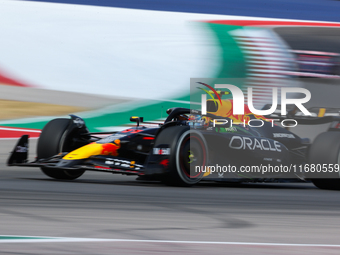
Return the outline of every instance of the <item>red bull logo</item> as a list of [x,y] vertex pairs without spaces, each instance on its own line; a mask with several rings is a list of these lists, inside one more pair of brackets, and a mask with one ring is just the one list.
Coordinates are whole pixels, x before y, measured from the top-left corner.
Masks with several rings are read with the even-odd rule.
[[250,120],[251,119],[250,116],[254,116],[256,119],[260,119],[265,121],[269,121],[268,119],[261,115],[257,115],[250,111],[249,107],[246,105],[244,105],[244,114],[237,115],[233,114],[233,100],[224,100],[225,104],[225,107],[223,107],[222,106],[221,111],[219,116],[227,117],[235,121],[233,122],[235,123],[240,122],[244,123],[244,122],[248,123]]
[[244,122],[244,121],[248,122],[250,119],[249,115],[252,115],[252,113],[249,109],[248,106],[244,105],[244,114],[242,114],[236,115],[232,113],[234,112],[233,105],[233,100],[225,100],[224,103],[221,108],[218,115],[220,116],[227,117],[235,121],[236,122]]
[[113,142],[115,143],[108,143],[102,144],[102,150],[100,154],[103,155],[107,155],[118,156],[118,148],[119,150],[121,146],[120,141],[121,140],[117,139]]
[[116,139],[114,143],[110,143],[100,144],[95,142],[88,144],[73,151],[64,156],[63,159],[70,160],[76,160],[88,158],[91,156],[98,155],[107,155],[118,156],[118,151],[121,147],[120,140]]

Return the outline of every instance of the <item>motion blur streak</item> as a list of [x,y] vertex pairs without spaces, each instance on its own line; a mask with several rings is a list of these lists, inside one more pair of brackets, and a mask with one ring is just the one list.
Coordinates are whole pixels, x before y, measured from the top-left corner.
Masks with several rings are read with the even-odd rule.
[[338,10],[340,5],[338,1],[312,0],[259,0],[255,1],[251,0],[240,0],[236,1],[226,0],[227,1],[213,0],[208,1],[204,0],[166,0],[168,1],[156,0],[143,1],[135,0],[116,0],[112,1],[108,0],[33,0],[35,1],[80,4],[91,5],[130,8],[139,9],[185,12],[202,13],[219,14],[236,15],[266,17],[275,18],[298,19],[335,21],[340,21]]

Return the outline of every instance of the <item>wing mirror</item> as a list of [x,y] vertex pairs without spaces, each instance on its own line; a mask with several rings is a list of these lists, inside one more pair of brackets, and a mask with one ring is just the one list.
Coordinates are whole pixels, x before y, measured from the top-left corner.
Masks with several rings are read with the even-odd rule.
[[131,123],[132,122],[136,122],[137,124],[137,128],[142,121],[143,123],[143,117],[133,116],[131,117],[130,118]]

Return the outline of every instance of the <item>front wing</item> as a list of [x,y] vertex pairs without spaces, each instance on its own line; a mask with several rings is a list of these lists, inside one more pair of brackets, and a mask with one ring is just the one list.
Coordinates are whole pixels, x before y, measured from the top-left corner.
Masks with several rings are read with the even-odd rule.
[[61,164],[59,163],[65,160],[61,159],[68,153],[61,153],[52,157],[43,159],[37,159],[31,162],[28,161],[28,135],[23,135],[19,140],[11,153],[7,163],[8,166],[36,167],[41,167],[51,169],[55,169],[56,171],[65,170],[85,170],[94,171],[115,173],[131,175],[144,175],[144,165],[136,163],[135,161],[128,159],[120,158],[112,156],[104,156],[100,155],[96,156],[92,156],[88,158],[80,160],[76,160],[71,163],[73,164]]

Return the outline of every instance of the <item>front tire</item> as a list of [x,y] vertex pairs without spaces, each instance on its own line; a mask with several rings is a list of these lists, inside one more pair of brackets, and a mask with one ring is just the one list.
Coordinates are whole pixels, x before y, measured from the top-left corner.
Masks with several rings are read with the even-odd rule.
[[[73,150],[72,147],[71,138],[70,134],[68,137],[68,129],[72,123],[72,119],[59,118],[51,121],[46,124],[42,131],[38,141],[37,148],[37,159],[47,158],[51,157],[61,152],[68,152]],[[73,180],[78,178],[86,171],[82,170],[70,170],[52,169],[41,167],[42,172],[46,175],[50,177],[55,179],[66,180]]]

